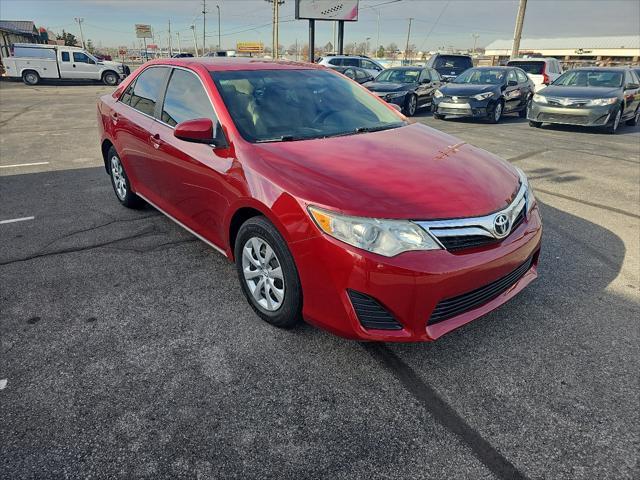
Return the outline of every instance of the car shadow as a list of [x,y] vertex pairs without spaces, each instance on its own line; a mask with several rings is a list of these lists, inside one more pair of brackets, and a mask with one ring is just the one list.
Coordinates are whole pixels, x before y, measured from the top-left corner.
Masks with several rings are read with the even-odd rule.
[[[538,129],[542,130],[555,131],[571,133],[579,133],[597,135],[612,135],[604,130],[602,127],[590,127],[569,125],[551,124],[544,124]],[[640,126],[629,126],[622,122],[621,122],[616,133],[612,136],[621,135],[637,134],[640,130]]]

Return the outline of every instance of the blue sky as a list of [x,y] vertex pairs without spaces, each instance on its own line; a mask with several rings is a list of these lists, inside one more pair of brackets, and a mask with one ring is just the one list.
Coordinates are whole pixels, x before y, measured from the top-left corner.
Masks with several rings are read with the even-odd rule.
[[[363,42],[369,36],[372,46],[377,40],[377,12],[380,12],[380,43],[386,45],[393,42],[402,47],[406,39],[408,17],[414,17],[411,41],[420,50],[431,50],[450,45],[459,48],[470,48],[473,42],[472,33],[479,34],[478,45],[483,46],[498,38],[511,38],[518,4],[517,0],[406,0],[383,4],[390,0],[360,0],[360,20],[356,23],[347,24],[345,28],[345,42]],[[174,43],[179,30],[183,46],[192,46],[193,39],[189,25],[195,22],[200,45],[202,30],[202,2],[197,0],[39,0],[0,0],[0,18],[6,20],[32,20],[57,32],[65,29],[78,35],[78,25],[73,23],[76,16],[84,17],[84,36],[103,46],[133,45],[135,38],[133,27],[135,23],[147,23],[152,25],[162,44],[166,44],[168,21],[171,20]],[[529,0],[523,35],[539,37],[617,35],[640,34],[640,0]],[[271,45],[271,5],[264,0],[207,0],[207,44],[217,45],[217,24],[216,5],[220,5],[222,15],[222,38],[224,48],[234,48],[237,41],[260,41]],[[295,42],[306,43],[308,33],[306,21],[294,21],[294,0],[286,0],[281,9],[280,43],[287,46]],[[318,22],[316,44],[323,45],[332,39],[332,27],[330,22]]]

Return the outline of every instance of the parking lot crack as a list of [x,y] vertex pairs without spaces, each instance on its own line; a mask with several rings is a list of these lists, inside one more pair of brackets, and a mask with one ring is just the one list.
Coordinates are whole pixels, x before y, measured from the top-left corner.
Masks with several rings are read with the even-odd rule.
[[498,478],[506,480],[515,480],[527,478],[523,473],[487,441],[456,412],[442,397],[437,391],[422,380],[411,368],[386,346],[375,343],[362,344],[365,349],[405,387],[436,420],[451,432],[472,451],[475,456]]

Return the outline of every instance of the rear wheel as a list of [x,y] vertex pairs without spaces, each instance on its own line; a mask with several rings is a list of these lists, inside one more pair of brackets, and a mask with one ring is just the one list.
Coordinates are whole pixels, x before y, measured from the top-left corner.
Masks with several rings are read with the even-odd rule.
[[500,120],[502,116],[503,110],[503,105],[502,101],[499,101],[495,106],[491,112],[489,114],[488,119],[490,123],[495,124],[499,123]]
[[116,85],[118,81],[118,77],[116,73],[111,71],[109,71],[104,73],[102,79],[104,84],[110,86],[114,86]]
[[534,121],[529,121],[529,125],[530,127],[539,128],[542,126],[542,122]]
[[631,126],[637,126],[640,121],[640,105],[636,110],[634,117],[631,119],[626,121],[626,125]]
[[416,113],[417,107],[417,99],[416,95],[411,94],[413,95],[409,95],[405,103],[404,112],[406,116],[412,116]]
[[23,82],[27,85],[31,86],[36,85],[40,82],[40,78],[38,73],[34,71],[25,71],[22,75]]
[[128,177],[119,156],[114,147],[111,147],[108,152],[108,166],[113,188],[117,198],[121,204],[129,208],[135,209],[140,208],[144,205],[144,201],[132,191]]
[[614,134],[617,132],[620,122],[622,114],[622,112],[621,108],[618,108],[614,116],[613,115],[613,120],[604,128],[605,132],[609,133],[610,134]]
[[302,309],[302,289],[294,261],[285,241],[278,231],[265,217],[257,216],[249,219],[240,227],[235,244],[235,252],[236,268],[243,292],[253,309],[264,321],[281,328],[291,328],[300,322]]
[[433,113],[433,117],[438,120],[443,120],[445,119],[445,115],[440,114],[436,113]]
[[526,118],[527,116],[528,105],[525,105],[518,113],[520,118]]

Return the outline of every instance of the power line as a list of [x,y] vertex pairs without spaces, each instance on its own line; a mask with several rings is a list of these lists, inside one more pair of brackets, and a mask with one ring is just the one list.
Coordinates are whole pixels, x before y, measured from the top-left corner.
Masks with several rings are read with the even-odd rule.
[[433,31],[437,25],[440,19],[444,13],[448,6],[451,0],[447,0],[446,4],[444,5],[439,14],[425,38],[420,46],[419,50],[423,49],[424,45]]

